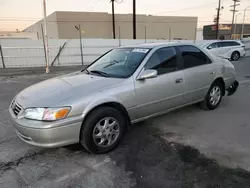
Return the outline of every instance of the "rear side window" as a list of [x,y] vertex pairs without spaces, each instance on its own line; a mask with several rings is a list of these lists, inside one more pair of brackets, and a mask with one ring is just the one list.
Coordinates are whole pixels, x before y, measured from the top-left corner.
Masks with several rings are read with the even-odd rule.
[[188,45],[186,46],[180,46],[178,47],[179,49],[184,62],[184,67],[185,69],[188,68],[204,65],[212,62],[211,61],[200,49],[199,49],[193,46],[188,46]]
[[150,58],[145,66],[145,69],[153,69],[157,70],[159,75],[169,73],[177,70],[177,56],[175,48],[171,47],[165,47],[167,48],[163,48],[159,49],[156,51],[154,53]]
[[220,47],[225,47],[236,46],[240,46],[240,44],[238,42],[234,41],[226,41],[224,42],[220,42]]

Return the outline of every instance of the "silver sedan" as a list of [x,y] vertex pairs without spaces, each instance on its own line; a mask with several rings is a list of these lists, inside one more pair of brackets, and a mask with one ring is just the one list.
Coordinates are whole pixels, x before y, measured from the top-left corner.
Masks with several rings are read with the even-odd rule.
[[200,103],[203,108],[210,110],[216,109],[219,105],[223,96],[234,94],[239,84],[235,79],[235,70],[230,61],[216,57],[205,50],[191,44],[174,43],[160,44],[153,43],[133,46],[123,47],[111,50],[99,58],[84,70],[47,80],[29,87],[19,93],[10,104],[9,111],[14,123],[14,127],[18,136],[26,143],[43,147],[56,147],[68,145],[80,142],[90,153],[104,153],[110,151],[116,147],[125,133],[128,126],[132,124],[173,110],[191,104]]

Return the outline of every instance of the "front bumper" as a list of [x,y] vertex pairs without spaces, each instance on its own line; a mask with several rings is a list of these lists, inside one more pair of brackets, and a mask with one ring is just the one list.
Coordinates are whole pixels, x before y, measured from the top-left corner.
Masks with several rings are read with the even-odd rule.
[[228,90],[227,88],[228,94],[228,96],[230,96],[234,94],[237,90],[239,85],[239,82],[235,80],[233,84],[229,86]]
[[51,148],[69,145],[71,144],[78,143],[79,141],[79,137],[80,127],[78,123],[76,124],[71,124],[67,126],[53,128],[47,129],[36,129],[24,127],[19,125],[15,124],[15,129],[17,134],[20,139],[27,143],[35,146]]
[[[36,121],[24,119],[20,120],[14,115],[11,109],[9,109],[9,111],[12,117],[12,119],[14,123],[14,128],[19,138],[23,141],[27,143],[32,145],[41,147],[52,148],[69,145],[71,144],[78,143],[79,139],[80,131],[82,123],[80,121],[76,122],[73,122],[66,124],[65,123],[61,126],[52,127],[54,126],[52,124],[50,128],[40,128],[42,127],[37,128],[25,126],[26,123],[30,125],[33,122],[35,125]],[[47,122],[43,124],[45,127],[49,125],[48,124]],[[41,124],[44,122],[38,122]],[[53,122],[50,123],[53,124]]]

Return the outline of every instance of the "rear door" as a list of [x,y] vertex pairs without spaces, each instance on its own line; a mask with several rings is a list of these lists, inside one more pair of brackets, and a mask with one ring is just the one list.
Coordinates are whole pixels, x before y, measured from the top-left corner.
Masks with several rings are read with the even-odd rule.
[[230,58],[232,53],[237,47],[238,46],[234,45],[233,41],[221,41],[223,42],[219,42],[219,53],[224,56]]
[[184,81],[185,85],[185,89],[184,102],[187,103],[191,103],[198,100],[205,98],[206,94],[208,91],[214,79],[216,71],[216,67],[215,67],[210,59],[201,50],[194,46],[188,45],[184,45],[178,47],[181,57],[183,64]]
[[235,41],[221,41],[223,42],[219,42],[220,49],[219,52],[220,54],[226,57],[231,58],[232,53],[236,51],[240,52],[240,54],[242,54],[242,50],[243,50],[245,49],[241,47],[241,44]]

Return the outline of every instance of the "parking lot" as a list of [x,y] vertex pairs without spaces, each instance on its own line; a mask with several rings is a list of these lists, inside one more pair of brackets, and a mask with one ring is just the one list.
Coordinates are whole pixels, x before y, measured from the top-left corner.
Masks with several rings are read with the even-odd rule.
[[124,188],[135,187],[147,188],[158,187],[198,187],[238,187],[242,188],[250,187],[250,139],[249,135],[250,131],[250,99],[250,58],[246,58],[234,63],[237,73],[237,79],[241,83],[239,89],[235,95],[223,99],[220,108],[214,111],[205,111],[194,105],[134,125],[128,132],[120,146],[114,151],[105,155],[92,155],[87,153],[78,145],[53,149],[46,149],[30,146],[22,142],[16,135],[13,129],[8,112],[8,107],[13,97],[21,90],[30,85],[62,73],[45,74],[11,77],[0,77],[0,187],[6,188],[31,187],[59,188],[82,187],[105,188],[120,187]]

